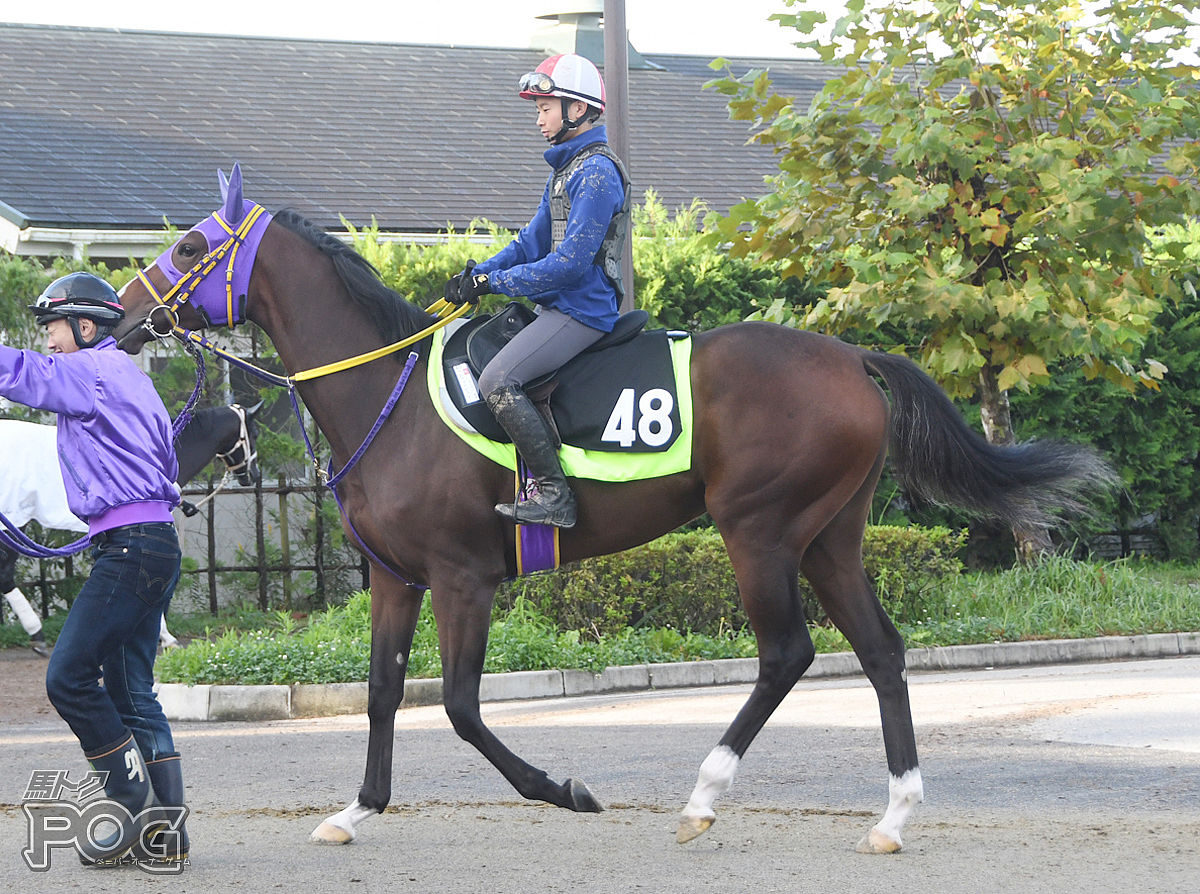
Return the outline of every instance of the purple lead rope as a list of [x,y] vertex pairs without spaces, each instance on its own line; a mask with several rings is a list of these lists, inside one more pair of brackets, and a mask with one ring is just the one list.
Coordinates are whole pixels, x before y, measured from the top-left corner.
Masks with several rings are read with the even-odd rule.
[[[325,474],[325,484],[331,489],[339,510],[355,540],[370,560],[410,587],[420,590],[429,590],[427,586],[410,581],[398,573],[374,553],[358,533],[342,502],[337,486],[362,457],[389,416],[404,390],[419,356],[418,351],[411,351],[408,357],[402,374],[374,424],[361,445],[343,468],[337,474],[332,474],[332,456]],[[308,436],[294,386],[289,387],[289,395],[311,459],[316,463],[316,452]]]

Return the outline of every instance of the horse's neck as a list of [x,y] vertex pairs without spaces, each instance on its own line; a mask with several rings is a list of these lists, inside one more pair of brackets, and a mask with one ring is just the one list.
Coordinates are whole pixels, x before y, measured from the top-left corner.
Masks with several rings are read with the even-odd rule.
[[[251,303],[251,319],[265,331],[289,374],[358,356],[382,346],[382,342],[361,309],[353,301],[327,259],[315,250],[303,253],[301,261],[281,265],[277,259],[282,256],[276,248],[267,258],[261,250],[256,265],[256,277],[261,272],[258,300]],[[332,448],[335,457],[344,461],[362,444],[403,370],[394,355],[300,383],[298,390],[308,410]],[[401,400],[394,413],[399,416],[412,411],[413,400]],[[411,395],[416,389],[409,387],[405,393]],[[402,359],[408,355],[403,350],[398,356]],[[419,379],[415,371],[410,380]]]

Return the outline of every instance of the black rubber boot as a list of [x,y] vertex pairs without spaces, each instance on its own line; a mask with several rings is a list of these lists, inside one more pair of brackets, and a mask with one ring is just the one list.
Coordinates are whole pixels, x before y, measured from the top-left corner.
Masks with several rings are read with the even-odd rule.
[[155,811],[146,811],[158,804],[141,752],[133,735],[129,734],[127,739],[114,747],[85,755],[94,770],[108,773],[103,789],[107,798],[118,803],[128,811],[130,818],[126,818],[117,811],[117,817],[120,821],[116,832],[97,842],[86,840],[78,845],[79,857],[82,864],[94,866],[116,866],[138,841],[146,828],[162,821]]
[[[167,827],[159,830],[148,829],[130,852],[130,856],[141,862],[172,863],[187,860],[191,848],[183,816],[179,817],[176,811],[164,811]],[[148,762],[146,766],[157,799],[165,808],[185,807],[185,796],[180,756],[176,754]]]
[[545,423],[538,411],[522,389],[509,386],[500,389],[486,396],[486,403],[496,419],[509,435],[536,482],[537,492],[527,501],[514,504],[497,504],[496,511],[504,518],[522,525],[550,525],[561,528],[573,528],[577,519],[576,501],[560,465],[557,452]]

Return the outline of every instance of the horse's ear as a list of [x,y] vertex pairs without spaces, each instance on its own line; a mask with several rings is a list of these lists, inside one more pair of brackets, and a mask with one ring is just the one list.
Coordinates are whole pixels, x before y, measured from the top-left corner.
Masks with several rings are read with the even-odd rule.
[[223,205],[222,216],[226,222],[232,226],[240,222],[244,213],[242,187],[242,177],[240,169],[240,163],[235,163],[228,180],[222,171],[218,170]]
[[248,419],[253,419],[262,408],[265,402],[266,401],[261,400],[255,405],[245,410]]

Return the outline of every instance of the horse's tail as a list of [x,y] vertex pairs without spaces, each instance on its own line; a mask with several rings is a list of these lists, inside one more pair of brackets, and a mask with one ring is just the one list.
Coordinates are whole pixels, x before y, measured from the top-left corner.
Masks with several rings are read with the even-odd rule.
[[902,486],[935,502],[955,506],[975,514],[999,518],[1017,529],[1030,531],[1050,526],[1054,510],[1084,514],[1089,508],[1084,498],[1088,491],[1103,491],[1119,480],[1109,464],[1091,448],[1059,442],[1039,441],[1008,447],[993,445],[969,426],[944,391],[912,361],[901,355],[863,351],[863,362],[866,369],[882,378],[890,392],[892,407],[890,455],[895,473]]

